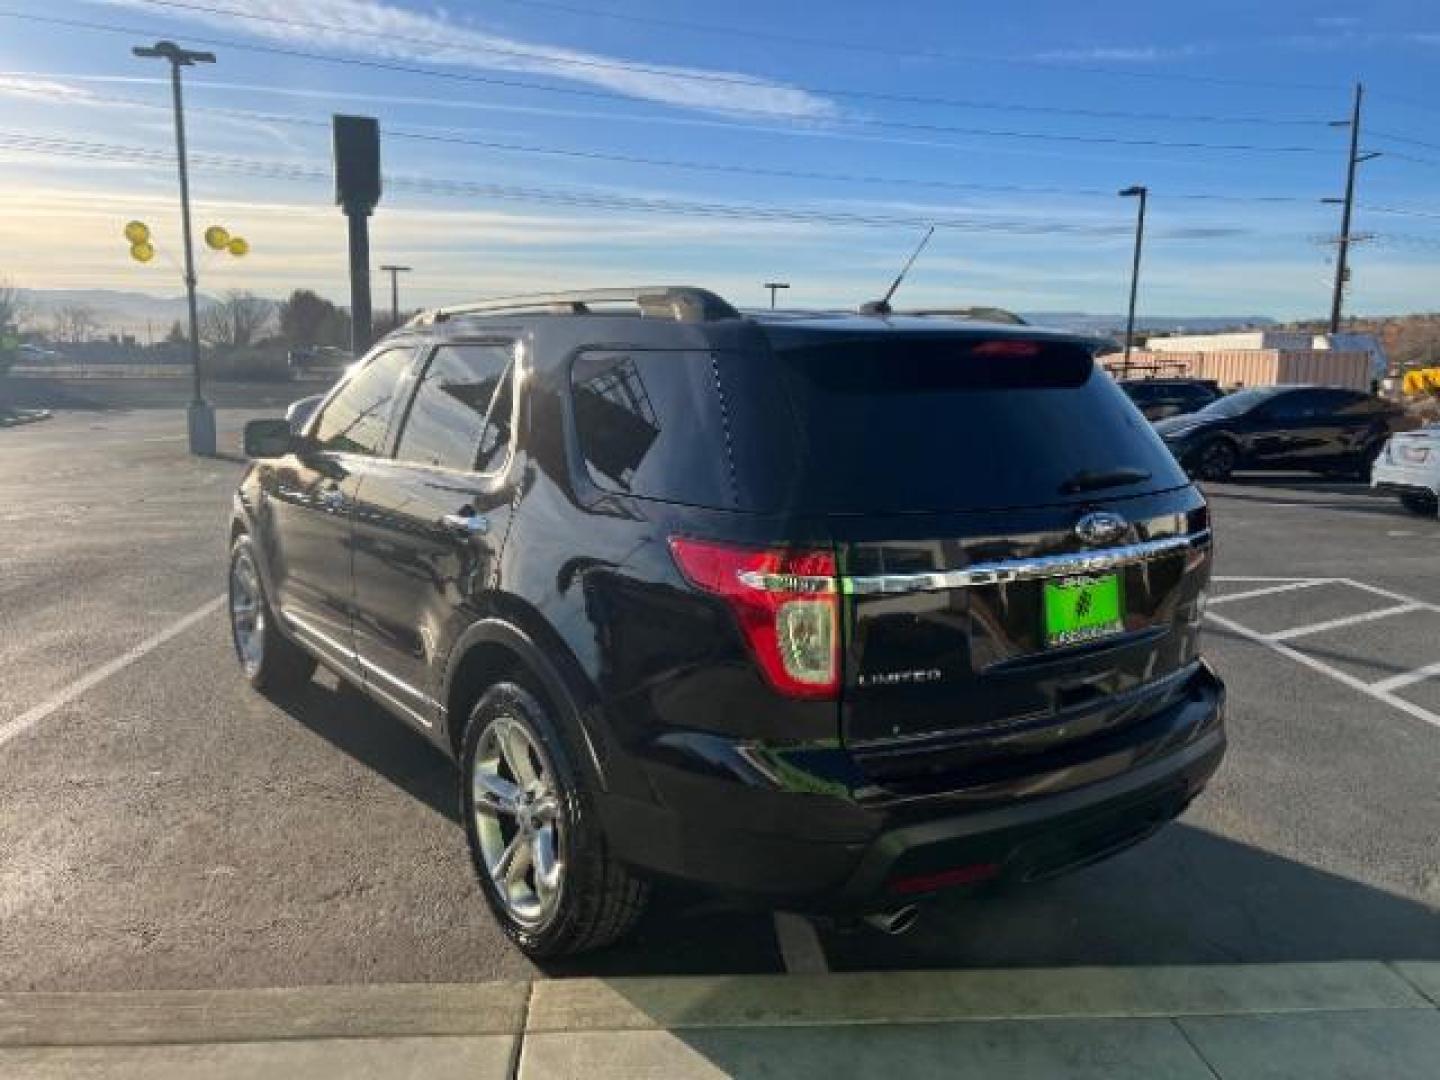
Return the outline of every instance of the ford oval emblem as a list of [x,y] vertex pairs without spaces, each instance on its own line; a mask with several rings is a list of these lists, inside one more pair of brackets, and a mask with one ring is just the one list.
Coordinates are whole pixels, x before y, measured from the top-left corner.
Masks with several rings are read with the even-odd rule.
[[1074,531],[1079,540],[1087,546],[1099,546],[1113,543],[1123,537],[1128,527],[1126,520],[1115,513],[1101,512],[1090,513],[1081,518],[1074,527]]

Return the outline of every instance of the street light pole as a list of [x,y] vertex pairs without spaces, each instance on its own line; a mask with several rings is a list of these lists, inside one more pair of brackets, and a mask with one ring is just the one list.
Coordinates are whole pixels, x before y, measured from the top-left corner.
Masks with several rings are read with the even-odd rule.
[[1139,197],[1129,298],[1124,355],[1122,363],[1122,378],[1128,377],[1130,369],[1130,360],[1133,347],[1135,317],[1146,208],[1148,196],[1148,188],[1142,185],[1135,185],[1117,192],[1122,197]]
[[779,290],[790,288],[790,284],[782,282],[766,282],[762,286],[770,291],[770,306],[772,310],[776,308],[776,297]]
[[185,266],[184,273],[189,321],[193,398],[187,410],[187,426],[190,452],[195,455],[214,456],[216,449],[214,408],[203,398],[201,376],[197,300],[196,295],[197,279],[194,265],[182,92],[181,68],[198,63],[215,63],[214,53],[186,50],[169,41],[160,41],[150,47],[133,47],[132,52],[136,57],[165,59],[171,66],[173,107],[177,154]]
[[392,329],[399,327],[398,274],[405,272],[410,272],[412,267],[389,264],[378,267],[383,272],[388,272],[391,277],[392,311]]

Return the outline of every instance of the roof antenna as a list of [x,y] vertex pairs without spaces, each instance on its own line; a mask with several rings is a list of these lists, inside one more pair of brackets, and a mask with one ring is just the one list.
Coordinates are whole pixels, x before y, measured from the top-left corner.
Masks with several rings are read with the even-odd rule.
[[863,303],[860,308],[860,314],[884,316],[892,312],[890,301],[902,283],[916,259],[929,242],[936,228],[932,224],[899,273],[882,299]]

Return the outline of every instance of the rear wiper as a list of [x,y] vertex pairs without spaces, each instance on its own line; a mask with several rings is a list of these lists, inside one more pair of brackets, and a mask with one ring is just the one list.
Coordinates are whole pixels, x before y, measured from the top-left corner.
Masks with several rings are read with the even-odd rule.
[[1061,485],[1060,490],[1063,495],[1086,491],[1091,491],[1134,484],[1150,479],[1152,474],[1147,470],[1131,467],[1122,467],[1108,470],[1083,470],[1074,474]]

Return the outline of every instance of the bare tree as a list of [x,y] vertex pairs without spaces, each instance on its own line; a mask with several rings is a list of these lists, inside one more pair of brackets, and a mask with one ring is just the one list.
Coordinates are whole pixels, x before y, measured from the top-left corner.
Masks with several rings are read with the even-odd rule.
[[264,334],[274,315],[274,304],[270,301],[245,290],[231,290],[201,313],[201,339],[213,346],[243,348],[253,343]]
[[88,342],[99,329],[99,323],[92,308],[84,305],[75,304],[62,306],[55,311],[52,318],[53,328],[53,335],[57,341],[72,344]]
[[0,277],[0,333],[7,330],[17,331],[29,312],[18,288],[14,287],[8,278]]

